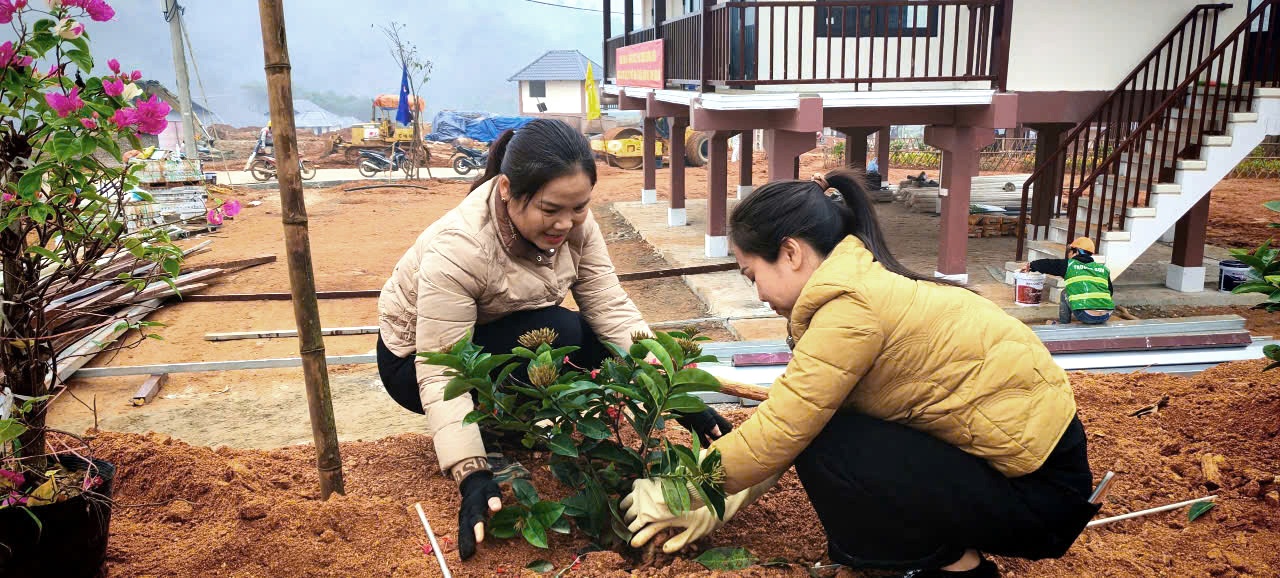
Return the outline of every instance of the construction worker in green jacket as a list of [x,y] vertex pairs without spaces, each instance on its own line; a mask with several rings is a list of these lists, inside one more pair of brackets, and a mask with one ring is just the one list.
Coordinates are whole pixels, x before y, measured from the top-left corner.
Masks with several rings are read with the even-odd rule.
[[1023,270],[1058,276],[1064,278],[1066,282],[1060,301],[1059,324],[1072,323],[1072,318],[1086,324],[1104,324],[1109,320],[1115,308],[1112,296],[1113,290],[1109,268],[1095,261],[1093,256],[1096,251],[1095,243],[1087,237],[1079,237],[1069,247],[1069,259],[1043,259],[1030,262]]

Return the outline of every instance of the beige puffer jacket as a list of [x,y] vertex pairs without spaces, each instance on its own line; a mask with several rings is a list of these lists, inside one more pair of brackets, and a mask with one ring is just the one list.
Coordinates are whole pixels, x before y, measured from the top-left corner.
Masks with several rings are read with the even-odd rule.
[[[391,352],[402,358],[421,352],[443,350],[465,337],[474,327],[516,312],[560,305],[570,290],[580,311],[600,339],[630,348],[632,332],[649,331],[639,312],[620,286],[598,225],[590,213],[581,225],[574,228],[558,251],[545,253],[515,234],[503,206],[493,191],[494,179],[475,189],[456,207],[425,230],[399,262],[384,287],[379,302],[380,337]],[[445,402],[442,398],[445,383],[442,367],[423,364],[420,358],[415,367],[422,403],[441,469],[446,472],[462,459],[486,455],[477,425],[464,425],[461,420],[474,408],[472,399],[465,395]]]

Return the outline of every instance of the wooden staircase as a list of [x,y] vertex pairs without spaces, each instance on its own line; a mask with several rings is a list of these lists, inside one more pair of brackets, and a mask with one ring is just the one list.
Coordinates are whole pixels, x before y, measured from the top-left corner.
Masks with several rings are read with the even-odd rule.
[[[1032,174],[1024,188],[1017,261],[1065,257],[1067,242],[1082,235],[1092,238],[1098,246],[1098,261],[1106,263],[1115,279],[1120,275],[1199,201],[1267,136],[1280,134],[1280,72],[1277,68],[1278,36],[1273,25],[1280,0],[1263,0],[1229,35],[1210,50],[1195,46],[1196,28],[1206,26],[1214,30],[1221,5],[1198,5],[1086,120],[1074,129],[1058,152]],[[1062,192],[1053,183],[1034,201],[1052,203],[1050,220],[1029,226],[1032,184],[1046,180],[1054,166],[1064,167]],[[1184,283],[1184,290],[1202,290],[1203,283]],[[1194,52],[1206,54],[1196,62],[1182,61]],[[1050,282],[1050,297],[1055,300],[1059,283]]]

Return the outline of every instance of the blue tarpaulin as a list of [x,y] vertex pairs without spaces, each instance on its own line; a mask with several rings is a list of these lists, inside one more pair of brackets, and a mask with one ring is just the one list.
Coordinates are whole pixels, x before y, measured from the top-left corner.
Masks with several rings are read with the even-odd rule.
[[532,121],[533,117],[494,115],[486,113],[451,111],[441,111],[435,115],[432,124],[433,132],[426,137],[429,141],[446,142],[465,136],[480,142],[493,142],[505,130],[519,128]]

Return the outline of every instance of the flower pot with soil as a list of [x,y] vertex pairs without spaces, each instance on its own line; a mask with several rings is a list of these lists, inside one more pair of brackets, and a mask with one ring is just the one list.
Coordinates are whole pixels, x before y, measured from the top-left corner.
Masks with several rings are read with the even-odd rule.
[[[98,575],[106,557],[111,509],[110,501],[115,470],[113,464],[97,459],[86,460],[73,455],[62,455],[53,467],[57,475],[39,484],[25,479],[19,488],[9,488],[9,495],[0,506],[0,576],[19,577],[33,576],[90,577]],[[32,497],[42,486],[52,489],[52,500]]]

